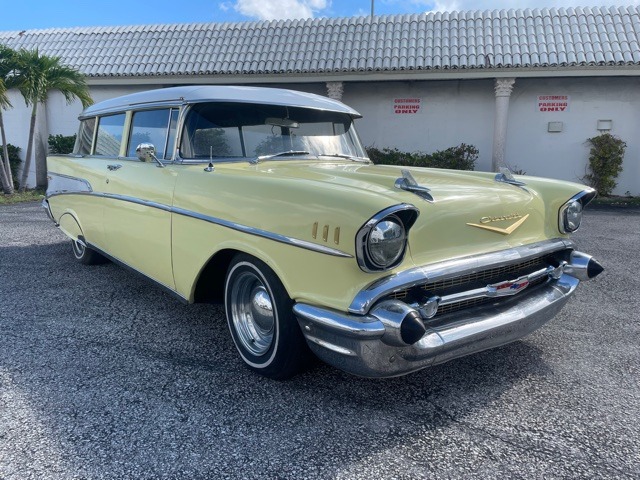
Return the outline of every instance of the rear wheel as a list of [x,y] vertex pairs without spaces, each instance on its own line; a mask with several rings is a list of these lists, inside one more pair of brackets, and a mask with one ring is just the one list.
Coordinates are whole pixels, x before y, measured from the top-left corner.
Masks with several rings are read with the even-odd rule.
[[275,274],[264,262],[244,254],[239,254],[233,259],[229,268],[225,283],[225,305],[227,321],[234,343],[242,359],[249,368],[267,377],[275,379],[284,379],[289,378],[305,368],[308,364],[310,352],[292,310],[293,304],[281,282]]
[[83,240],[77,239],[79,240],[72,240],[72,246],[73,254],[76,260],[85,265],[93,265],[105,263],[107,259],[94,250],[89,247],[87,247]]

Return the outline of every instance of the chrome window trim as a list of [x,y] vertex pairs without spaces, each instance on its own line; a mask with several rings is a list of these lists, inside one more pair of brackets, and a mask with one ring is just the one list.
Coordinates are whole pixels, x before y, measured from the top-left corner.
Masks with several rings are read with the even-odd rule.
[[81,114],[78,118],[81,121],[93,117],[109,116],[114,114],[123,113],[130,111],[134,112],[147,110],[151,110],[165,108],[173,108],[182,106],[185,102],[181,100],[177,100],[175,101],[165,101],[144,103],[123,105],[97,110],[90,111],[88,115]]
[[375,281],[360,291],[354,298],[349,308],[349,312],[362,315],[367,314],[372,305],[382,298],[394,292],[424,284],[469,274],[489,268],[495,268],[505,266],[559,251],[574,248],[574,243],[567,239],[558,238],[505,250],[448,260],[424,266],[417,267],[384,277]]
[[47,198],[59,195],[87,195],[123,201],[141,205],[184,216],[198,219],[227,228],[260,237],[312,251],[333,256],[344,258],[354,258],[351,254],[329,247],[317,244],[307,241],[244,225],[219,218],[180,208],[138,198],[129,196],[102,192],[84,191],[79,190],[77,191],[64,191],[47,194]]
[[579,227],[573,231],[568,231],[565,227],[565,213],[569,205],[573,201],[579,201],[582,205],[583,209],[587,205],[596,197],[597,193],[595,189],[591,188],[587,188],[572,197],[568,200],[560,207],[558,217],[558,227],[560,232],[564,234],[569,234],[573,233],[579,229]]

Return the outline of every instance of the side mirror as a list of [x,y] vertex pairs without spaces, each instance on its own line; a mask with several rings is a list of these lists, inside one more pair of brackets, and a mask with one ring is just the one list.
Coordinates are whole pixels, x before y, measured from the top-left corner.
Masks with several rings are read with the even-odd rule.
[[164,164],[156,157],[156,153],[155,146],[151,143],[140,143],[136,148],[136,152],[138,159],[144,162],[149,162],[156,161],[160,167],[164,167]]
[[154,145],[150,143],[140,143],[136,148],[136,152],[138,159],[144,162],[150,162],[154,160],[156,150]]

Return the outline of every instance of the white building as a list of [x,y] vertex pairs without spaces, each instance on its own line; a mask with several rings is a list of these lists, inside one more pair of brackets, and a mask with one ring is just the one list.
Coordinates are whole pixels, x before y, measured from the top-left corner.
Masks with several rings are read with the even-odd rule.
[[[64,63],[86,73],[94,100],[98,101],[134,91],[185,84],[248,84],[292,88],[339,98],[365,115],[358,126],[364,145],[430,152],[463,143],[476,145],[480,152],[477,169],[490,171],[493,162],[503,162],[531,174],[577,181],[585,174],[588,154],[587,138],[609,131],[627,142],[626,157],[616,192],[640,195],[640,7],[473,11],[367,17],[231,23],[184,24],[30,30],[22,32],[0,32],[0,42],[14,48],[38,48],[41,53],[60,56]],[[52,93],[39,126],[41,144],[46,145],[46,133],[75,134],[80,104],[66,105],[60,94]],[[29,113],[18,93],[11,92],[14,109],[5,112],[9,142],[26,149]]]

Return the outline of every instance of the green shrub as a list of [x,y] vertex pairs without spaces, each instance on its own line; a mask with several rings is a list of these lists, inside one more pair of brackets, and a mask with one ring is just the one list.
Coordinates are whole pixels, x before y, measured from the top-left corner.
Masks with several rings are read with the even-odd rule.
[[476,147],[462,143],[461,145],[434,152],[430,154],[422,152],[403,152],[396,148],[386,148],[380,149],[373,147],[366,148],[369,157],[374,164],[380,164],[406,166],[440,168],[462,170],[473,170],[479,153]]
[[587,183],[598,191],[601,196],[610,196],[617,183],[615,180],[622,171],[622,165],[626,148],[626,143],[614,135],[607,133],[590,138],[587,141],[591,146],[589,157],[588,172],[583,178]]
[[67,154],[72,153],[75,143],[76,139],[76,135],[66,136],[60,134],[56,135],[49,135],[48,139],[49,149],[50,154]]

